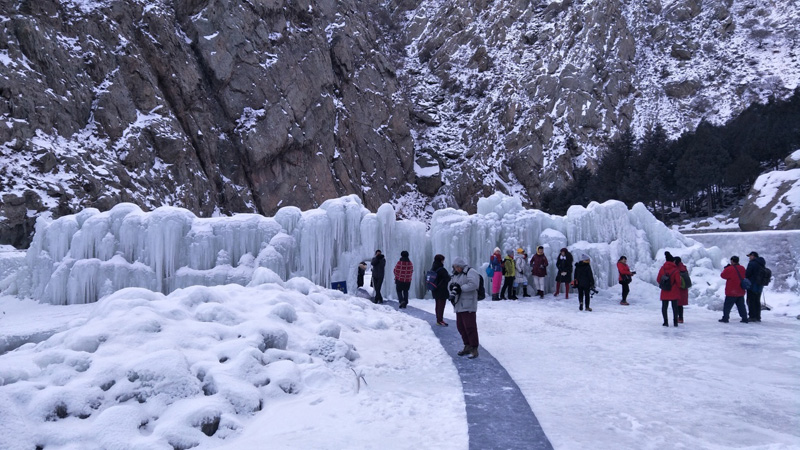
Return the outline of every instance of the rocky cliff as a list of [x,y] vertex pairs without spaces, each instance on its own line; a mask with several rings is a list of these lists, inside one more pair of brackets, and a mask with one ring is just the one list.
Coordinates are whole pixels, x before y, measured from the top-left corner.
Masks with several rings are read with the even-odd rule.
[[0,243],[26,245],[38,214],[62,215],[90,205],[104,210],[123,200],[150,208],[166,203],[186,207],[203,216],[244,211],[272,214],[280,206],[314,207],[329,198],[356,192],[371,209],[383,202],[393,201],[403,215],[421,215],[433,208],[457,205],[473,211],[476,197],[497,189],[518,195],[535,206],[540,191],[570,178],[573,167],[592,164],[602,143],[627,125],[641,130],[658,119],[674,134],[693,127],[701,118],[721,122],[754,101],[788,94],[798,83],[798,1],[747,0],[549,1],[495,0],[391,0],[387,2],[337,0],[0,0],[0,117]]

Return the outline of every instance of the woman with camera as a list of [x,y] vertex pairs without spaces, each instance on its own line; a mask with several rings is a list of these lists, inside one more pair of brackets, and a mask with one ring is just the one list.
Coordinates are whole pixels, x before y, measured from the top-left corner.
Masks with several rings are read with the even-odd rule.
[[630,290],[629,285],[632,281],[632,276],[636,274],[636,272],[632,272],[627,264],[627,259],[624,255],[619,258],[617,265],[619,276],[619,282],[622,286],[622,299],[620,303],[622,305],[630,305],[626,300]]
[[590,264],[590,257],[585,253],[580,256],[580,261],[575,264],[575,269],[574,271],[575,277],[573,281],[574,286],[577,288],[579,301],[579,310],[584,310],[584,301],[586,310],[591,313],[590,302],[591,293],[596,292],[595,287],[595,282]]
[[478,348],[479,344],[476,317],[478,298],[477,292],[480,282],[480,276],[476,270],[469,267],[464,258],[456,257],[453,263],[453,271],[449,285],[450,299],[456,313],[457,327],[465,347],[456,354],[460,356],[467,355],[471,359],[478,357]]

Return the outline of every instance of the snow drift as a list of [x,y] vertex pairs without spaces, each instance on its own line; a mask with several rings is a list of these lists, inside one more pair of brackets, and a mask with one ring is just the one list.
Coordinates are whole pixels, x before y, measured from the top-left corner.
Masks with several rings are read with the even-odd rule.
[[[446,256],[445,264],[461,255],[474,267],[483,268],[493,248],[510,249],[525,248],[530,256],[540,244],[552,263],[561,247],[568,247],[576,257],[582,253],[590,255],[599,288],[617,284],[616,260],[625,254],[631,266],[638,269],[638,278],[652,282],[666,250],[683,257],[688,266],[710,271],[720,269],[722,255],[717,248],[708,249],[661,224],[641,203],[629,209],[618,200],[571,207],[565,217],[522,208],[519,198],[498,194],[479,200],[477,215],[450,208],[434,212],[429,229],[421,221],[397,220],[393,206],[384,203],[375,214],[368,211],[355,195],[327,201],[320,208],[303,212],[293,206],[281,209],[272,219],[251,213],[219,218],[199,218],[185,209],[164,206],[148,213],[133,204],[120,204],[106,212],[90,209],[54,220],[41,219],[23,265],[13,280],[6,282],[6,291],[53,304],[90,303],[125,287],[140,287],[165,294],[193,285],[249,284],[259,268],[267,268],[282,280],[300,276],[326,287],[333,281],[346,280],[351,289],[355,286],[357,262],[370,258],[378,248],[387,256],[387,280],[391,280],[391,269],[403,250],[408,250],[415,269],[411,295],[424,297],[424,274],[437,252]],[[391,282],[384,284],[383,295],[392,295]],[[549,270],[548,284],[553,287],[555,271]]]

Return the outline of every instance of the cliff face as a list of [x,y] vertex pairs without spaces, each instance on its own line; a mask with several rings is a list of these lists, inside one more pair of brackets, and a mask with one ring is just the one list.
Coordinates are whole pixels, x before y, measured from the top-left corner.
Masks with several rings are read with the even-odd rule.
[[326,199],[356,192],[370,209],[390,200],[406,215],[421,215],[441,206],[460,206],[472,211],[478,196],[500,189],[535,205],[540,191],[569,179],[575,166],[592,165],[603,142],[628,125],[639,131],[658,119],[674,134],[693,128],[700,119],[723,121],[757,99],[787,95],[798,84],[798,1],[678,0],[650,1],[393,0],[387,3],[350,0],[0,0],[0,117],[0,243],[26,245],[38,214],[62,215],[90,205],[102,209],[127,200],[148,208],[169,204],[190,208],[200,215],[252,211],[270,214],[282,206],[314,207]]

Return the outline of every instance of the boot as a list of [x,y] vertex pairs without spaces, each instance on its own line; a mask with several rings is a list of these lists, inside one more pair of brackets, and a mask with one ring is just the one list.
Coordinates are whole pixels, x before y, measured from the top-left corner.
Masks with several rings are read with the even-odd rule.
[[468,345],[465,345],[463,349],[456,354],[459,356],[463,356],[472,352],[472,347]]
[[673,321],[674,327],[678,327],[679,322],[678,319],[677,315],[673,316]]
[[555,291],[554,296],[558,296],[559,294],[560,288],[560,284],[562,283],[558,283],[557,282]]
[[579,310],[581,310],[582,312],[583,308],[583,303],[582,300],[579,304]]
[[569,297],[569,284],[567,283],[565,283],[565,299],[568,299]]
[[478,357],[478,347],[471,347],[471,351],[469,353],[468,357],[469,359],[473,359]]
[[496,294],[492,294],[492,301],[498,301],[500,300],[499,295],[499,294],[494,293]]
[[523,297],[530,297],[529,293],[528,295],[527,285],[524,285],[523,288]]
[[587,299],[586,304],[586,310],[587,312],[591,312],[592,310],[589,305],[590,303],[589,299]]
[[544,297],[544,291],[539,291],[540,293],[540,298],[543,299]]

